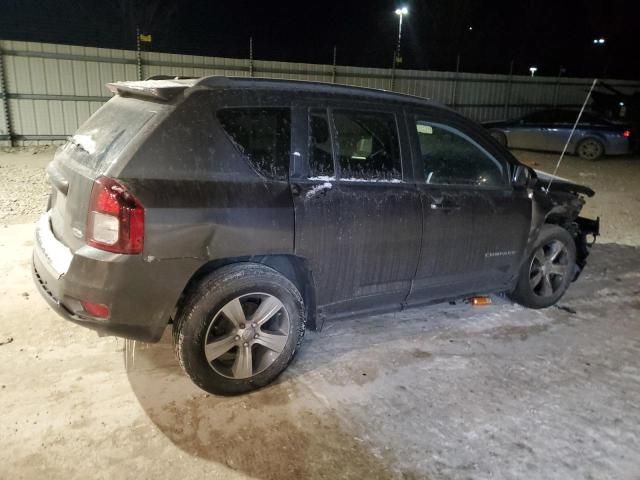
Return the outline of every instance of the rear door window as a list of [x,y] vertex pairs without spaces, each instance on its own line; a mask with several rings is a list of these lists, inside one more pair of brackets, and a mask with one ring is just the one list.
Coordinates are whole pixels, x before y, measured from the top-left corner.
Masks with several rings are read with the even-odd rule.
[[355,181],[401,181],[402,175],[398,130],[395,115],[390,113],[355,111],[344,111],[338,110],[333,112],[333,117],[335,128],[335,141],[341,179]]
[[311,109],[308,116],[309,122],[309,143],[308,148],[310,175],[313,178],[330,178],[334,176],[333,152],[329,122],[327,111],[323,109]]
[[419,150],[424,170],[426,184],[445,185],[465,185],[483,187],[503,187],[505,183],[504,166],[470,138],[457,130],[447,126],[417,119],[416,127],[419,143]]
[[290,148],[290,110],[283,108],[230,108],[217,111],[217,117],[225,131],[237,147],[249,160],[257,171],[266,177],[281,180],[287,180],[289,172]]

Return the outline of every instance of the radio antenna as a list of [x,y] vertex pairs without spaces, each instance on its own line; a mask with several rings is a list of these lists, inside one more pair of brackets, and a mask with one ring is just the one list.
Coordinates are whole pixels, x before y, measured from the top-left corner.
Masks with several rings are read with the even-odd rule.
[[565,154],[569,144],[579,123],[584,111],[598,80],[599,79],[595,78],[588,92],[584,102],[575,122],[568,138],[565,144],[555,168],[547,186],[546,190],[546,194],[548,194],[551,184],[557,172]]

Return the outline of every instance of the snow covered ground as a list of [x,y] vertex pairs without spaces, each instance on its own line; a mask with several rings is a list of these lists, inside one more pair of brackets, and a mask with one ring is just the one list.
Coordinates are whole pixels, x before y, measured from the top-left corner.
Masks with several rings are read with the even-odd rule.
[[[596,245],[584,274],[557,307],[539,311],[524,309],[497,296],[490,307],[445,304],[393,314],[326,323],[321,333],[308,332],[298,357],[276,384],[246,396],[225,398],[203,394],[181,373],[167,333],[159,344],[147,345],[104,337],[56,317],[35,290],[29,268],[35,221],[47,198],[42,169],[50,152],[0,154],[0,365],[0,478],[132,478],[293,479],[304,478],[485,479],[637,479],[640,468],[640,252],[639,208],[640,160],[613,159],[591,164],[569,156],[558,174],[591,185],[599,194],[588,202],[587,215],[602,215],[605,240],[619,242]],[[555,156],[516,152],[534,167],[549,171]]]

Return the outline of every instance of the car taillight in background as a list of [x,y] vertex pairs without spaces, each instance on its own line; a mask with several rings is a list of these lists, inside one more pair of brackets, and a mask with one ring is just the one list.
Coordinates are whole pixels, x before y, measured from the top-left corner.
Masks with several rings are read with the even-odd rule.
[[629,137],[631,136],[631,132],[630,130],[626,130],[623,132],[623,136],[628,138]]
[[130,254],[142,253],[144,242],[144,208],[139,202],[125,187],[115,180],[108,177],[100,177],[94,181],[87,217],[86,236],[87,244],[99,249],[115,253]]

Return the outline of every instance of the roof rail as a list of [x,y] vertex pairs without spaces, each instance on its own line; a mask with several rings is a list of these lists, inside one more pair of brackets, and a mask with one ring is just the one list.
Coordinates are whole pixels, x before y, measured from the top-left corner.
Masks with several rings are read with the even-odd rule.
[[209,88],[226,88],[269,89],[318,93],[335,94],[356,95],[362,97],[406,101],[443,107],[440,103],[426,98],[379,89],[363,87],[332,84],[314,81],[277,79],[249,77],[208,76],[201,78],[195,82],[194,86]]

